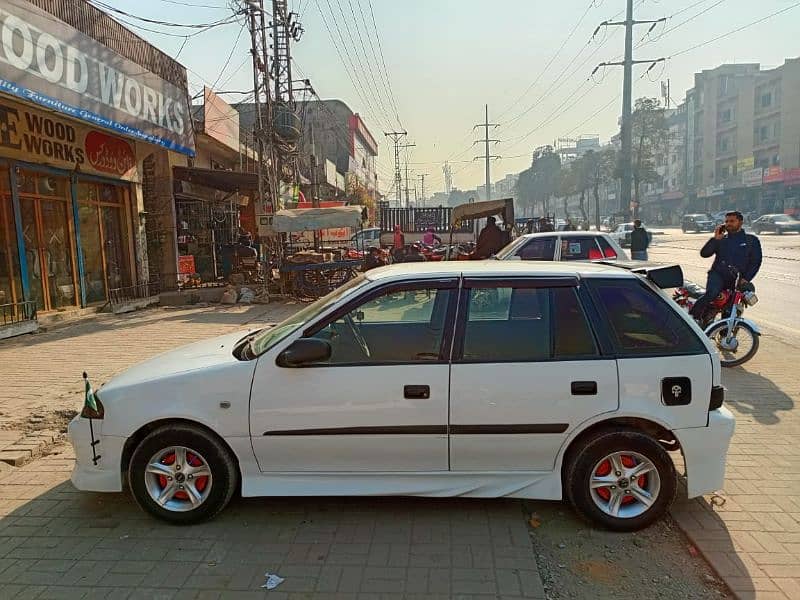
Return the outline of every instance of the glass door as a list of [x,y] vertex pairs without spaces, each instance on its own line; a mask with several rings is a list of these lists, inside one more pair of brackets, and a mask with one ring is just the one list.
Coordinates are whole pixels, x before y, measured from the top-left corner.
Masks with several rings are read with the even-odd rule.
[[77,306],[80,300],[76,277],[74,254],[74,234],[72,227],[69,181],[63,178],[19,170],[18,179],[23,235],[31,292],[31,299],[35,301],[39,310],[45,311]]
[[0,165],[0,305],[20,302],[22,298],[17,240],[10,189],[9,170],[5,167]]

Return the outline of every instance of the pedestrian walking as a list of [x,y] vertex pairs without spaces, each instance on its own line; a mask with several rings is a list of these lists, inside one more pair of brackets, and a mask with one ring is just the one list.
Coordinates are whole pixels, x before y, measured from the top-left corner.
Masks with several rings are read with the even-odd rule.
[[738,273],[740,277],[740,286],[749,283],[758,272],[762,263],[762,248],[757,236],[746,233],[743,227],[743,214],[737,210],[726,213],[725,224],[719,226],[700,252],[702,258],[716,257],[708,273],[705,294],[697,300],[691,310],[692,316],[700,323],[704,322],[708,306],[722,291],[733,287]]
[[641,220],[637,219],[634,222],[634,228],[631,234],[631,241],[630,245],[631,251],[631,256],[633,260],[647,261],[648,259],[649,235],[642,224]]

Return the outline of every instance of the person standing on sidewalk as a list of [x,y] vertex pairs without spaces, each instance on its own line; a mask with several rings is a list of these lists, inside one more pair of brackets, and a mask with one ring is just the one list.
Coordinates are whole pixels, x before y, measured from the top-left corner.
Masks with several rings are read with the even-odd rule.
[[641,220],[637,219],[634,222],[634,228],[631,234],[631,240],[630,244],[631,252],[631,256],[633,260],[648,261],[648,255],[647,250],[649,246],[649,237],[648,233],[643,226]]
[[717,227],[712,238],[704,245],[700,252],[701,257],[708,258],[715,254],[715,259],[708,274],[705,294],[696,301],[690,312],[693,317],[700,322],[704,321],[709,303],[725,289],[733,287],[738,273],[740,277],[739,286],[749,283],[758,272],[762,263],[762,248],[757,236],[745,232],[743,228],[743,214],[737,210],[726,213],[725,224]]

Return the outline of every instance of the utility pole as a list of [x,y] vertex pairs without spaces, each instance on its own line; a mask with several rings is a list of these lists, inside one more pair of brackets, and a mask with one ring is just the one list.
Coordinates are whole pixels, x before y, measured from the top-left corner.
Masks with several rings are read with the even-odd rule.
[[[255,112],[256,116],[254,136],[257,142],[258,165],[256,170],[259,200],[262,205],[266,203],[264,184],[264,126],[260,100],[261,94],[261,85],[259,73],[266,75],[266,66],[261,61],[259,54],[256,20],[256,14],[259,10],[257,2],[250,2],[249,7],[249,20],[251,39],[251,49],[253,68],[253,83]],[[263,8],[259,14],[263,17]],[[276,207],[273,205],[273,212]]]
[[484,139],[476,141],[472,144],[485,143],[485,154],[474,158],[473,160],[484,159],[485,163],[486,200],[491,200],[490,160],[501,158],[500,156],[495,156],[490,154],[489,143],[497,143],[501,140],[489,139],[489,127],[498,127],[498,124],[489,123],[488,112],[488,103],[485,107],[485,119],[484,123],[478,124],[473,127],[473,130],[482,127],[484,128]]
[[[666,18],[654,20],[634,20],[633,13],[633,0],[626,0],[627,4],[625,21],[616,22],[612,21],[605,21],[599,25],[595,31],[595,35],[603,26],[625,26],[625,49],[624,62],[604,62],[597,66],[592,73],[593,75],[600,67],[611,66],[623,66],[624,71],[623,86],[623,98],[621,132],[621,141],[622,145],[620,163],[622,174],[622,180],[619,209],[623,213],[627,215],[631,209],[632,159],[632,68],[634,64],[647,63],[652,63],[648,71],[657,63],[666,60],[662,58],[651,60],[633,60],[633,26],[639,24],[651,24],[650,31],[654,29],[658,23],[665,22]],[[638,197],[633,207],[634,218],[638,213]]]
[[[406,156],[405,171],[405,205],[406,207],[410,206],[409,191],[409,183],[408,164],[408,160]],[[398,147],[403,148],[415,147],[417,144],[403,144]]]
[[424,204],[426,199],[425,192],[425,177],[429,175],[428,173],[424,173],[417,176],[421,179],[421,184],[420,201],[423,206]]
[[400,161],[400,141],[407,135],[407,131],[393,131],[384,133],[385,136],[391,138],[394,144],[395,168],[395,184],[396,200],[399,208],[402,204],[402,177]]

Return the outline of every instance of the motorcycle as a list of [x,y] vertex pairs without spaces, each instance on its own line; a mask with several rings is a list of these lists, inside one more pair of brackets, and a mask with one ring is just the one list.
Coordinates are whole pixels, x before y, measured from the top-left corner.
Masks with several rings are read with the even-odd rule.
[[[741,284],[741,276],[737,272],[733,288],[722,291],[709,305],[704,329],[704,333],[714,342],[720,355],[720,359],[722,367],[733,367],[741,365],[751,359],[757,352],[761,333],[757,325],[743,316],[745,308],[754,306],[758,302],[753,283]],[[702,286],[689,282],[684,282],[684,286],[676,289],[672,297],[679,305],[688,310],[692,308],[696,300],[705,294],[705,290]]]

